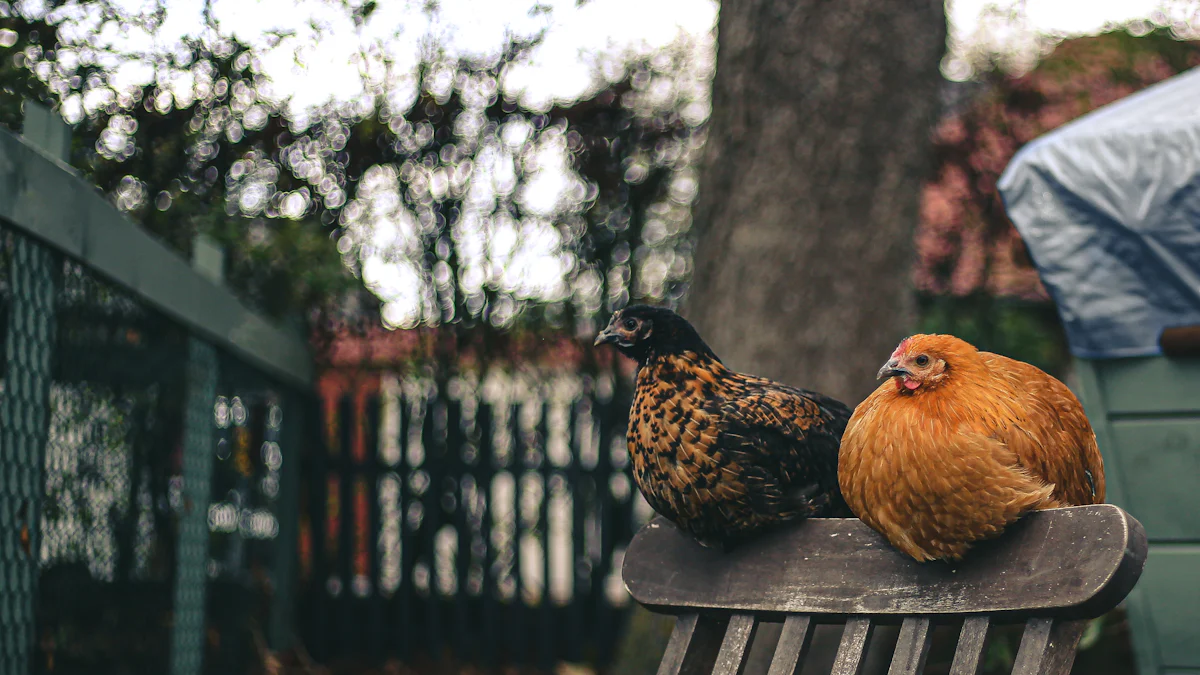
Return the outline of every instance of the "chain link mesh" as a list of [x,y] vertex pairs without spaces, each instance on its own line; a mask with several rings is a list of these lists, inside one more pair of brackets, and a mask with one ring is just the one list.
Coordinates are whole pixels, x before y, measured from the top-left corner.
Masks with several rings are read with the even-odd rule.
[[36,672],[71,673],[118,672],[165,672],[168,662],[172,586],[175,578],[175,520],[182,507],[178,496],[185,332],[177,325],[124,290],[67,259],[55,267],[60,271],[54,309],[57,328],[49,402],[49,429],[45,447],[45,495],[41,522],[40,570]]
[[55,337],[54,288],[55,256],[41,244],[23,237],[2,233],[6,240],[8,313],[4,346],[4,388],[0,406],[0,528],[0,670],[6,674],[26,673],[29,669],[34,641],[34,605],[37,577],[33,551],[37,551],[37,520],[42,492],[42,454],[47,432],[47,405],[51,376],[51,357]]
[[[256,622],[263,632],[286,634],[287,607],[269,607],[279,585],[278,519],[283,491],[279,442],[283,396],[297,393],[269,383],[258,369],[242,363],[238,380],[218,383],[225,366],[219,344],[207,343],[132,292],[24,232],[21,222],[0,221],[0,521],[0,674],[155,673],[246,672],[248,653],[229,654],[227,635],[240,633],[242,646],[253,646],[246,628]],[[236,496],[235,530],[230,538],[221,529],[227,525],[211,507],[215,463],[232,440],[240,450],[236,472],[217,471],[222,497]],[[233,616],[214,612],[207,597],[223,581],[230,581]],[[243,420],[222,426],[217,414],[219,385],[224,398],[248,410]],[[224,641],[219,647],[207,643],[211,634]]]
[[198,675],[203,663],[203,639],[205,628],[206,567],[209,545],[209,508],[214,440],[214,404],[218,375],[217,353],[212,345],[194,337],[189,340],[183,462],[183,484],[184,508],[180,522],[177,581],[175,590],[174,629],[172,638],[171,671],[172,675]]

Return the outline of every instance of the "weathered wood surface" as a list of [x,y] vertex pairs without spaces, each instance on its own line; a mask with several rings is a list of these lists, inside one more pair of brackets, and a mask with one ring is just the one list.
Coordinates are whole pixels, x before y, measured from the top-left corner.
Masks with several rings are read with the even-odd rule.
[[790,615],[785,619],[781,634],[767,675],[792,675],[799,672],[799,668],[807,654],[813,635],[814,624],[808,616]]
[[866,652],[874,626],[870,618],[856,617],[847,620],[830,675],[860,675],[865,663]]
[[1086,627],[1086,621],[1069,621],[1040,618],[1027,620],[1011,675],[1069,675],[1079,642]]
[[932,620],[928,618],[905,618],[902,624],[889,669],[888,675],[920,675],[924,669],[933,634]]
[[785,527],[726,553],[702,547],[659,516],[637,533],[624,558],[623,576],[630,594],[643,605],[665,611],[708,609],[726,612],[792,613],[843,616],[993,615],[1095,617],[1115,607],[1133,587],[1141,573],[1148,547],[1139,521],[1115,506],[1105,504],[1043,511],[1029,515],[996,540],[979,544],[960,564],[919,563],[893,549],[882,537],[856,519],[816,519]]
[[679,616],[658,669],[658,675],[707,675],[712,672],[721,644],[727,621],[699,615],[694,613]]
[[749,649],[758,626],[758,619],[752,614],[739,614],[731,616],[713,670],[713,675],[741,675],[746,665],[749,654]]
[[963,623],[949,675],[978,675],[982,664],[987,634],[990,627],[990,619],[985,616],[968,617]]

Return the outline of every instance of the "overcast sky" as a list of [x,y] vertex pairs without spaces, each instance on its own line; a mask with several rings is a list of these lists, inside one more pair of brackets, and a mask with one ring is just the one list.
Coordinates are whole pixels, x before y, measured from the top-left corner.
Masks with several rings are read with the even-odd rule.
[[[254,43],[262,42],[264,32],[273,30],[295,34],[263,58],[281,96],[291,95],[297,108],[355,96],[360,90],[360,50],[366,44],[386,44],[386,55],[396,64],[415,63],[422,39],[433,35],[455,53],[489,53],[505,42],[507,34],[531,35],[546,27],[547,35],[531,63],[515,70],[507,85],[523,91],[526,102],[546,105],[553,99],[574,99],[594,86],[594,61],[598,55],[653,51],[673,42],[682,34],[698,35],[713,29],[718,5],[711,0],[590,0],[579,7],[574,0],[437,0],[435,12],[426,11],[429,3],[406,0],[381,0],[360,31],[348,18],[342,4],[321,0],[213,0],[213,13],[226,31],[233,27],[239,38]],[[1041,34],[1073,35],[1093,33],[1137,19],[1146,19],[1165,5],[1179,13],[1198,3],[1172,0],[947,0],[947,14],[951,30],[950,51],[942,70],[953,80],[970,76],[961,56],[982,45],[1021,52],[1032,60]],[[203,0],[169,0],[167,20],[158,38],[161,47],[199,27]],[[156,0],[118,0],[129,8],[153,5]],[[1014,20],[1008,10],[1024,6],[1023,18]],[[323,27],[319,34],[312,28],[314,23]]]

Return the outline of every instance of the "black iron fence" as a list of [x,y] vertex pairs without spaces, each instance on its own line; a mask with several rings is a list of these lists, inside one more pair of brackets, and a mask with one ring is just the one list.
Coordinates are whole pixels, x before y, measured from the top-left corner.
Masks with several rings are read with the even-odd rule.
[[254,664],[253,637],[257,631],[279,643],[291,632],[287,593],[293,586],[299,426],[311,383],[311,363],[303,341],[247,312],[228,293],[128,223],[103,198],[60,163],[69,136],[48,112],[30,105],[25,140],[0,130],[0,431],[0,671],[7,673],[244,673]]
[[649,516],[649,508],[631,482],[624,435],[630,396],[627,385],[610,374],[512,373],[497,369],[483,375],[362,375],[339,395],[329,397],[325,410],[326,450],[308,457],[305,504],[311,545],[305,558],[304,640],[319,662],[351,658],[470,663],[480,666],[529,665],[548,671],[559,661],[606,664],[612,656],[629,601],[620,578],[621,556],[636,527]]

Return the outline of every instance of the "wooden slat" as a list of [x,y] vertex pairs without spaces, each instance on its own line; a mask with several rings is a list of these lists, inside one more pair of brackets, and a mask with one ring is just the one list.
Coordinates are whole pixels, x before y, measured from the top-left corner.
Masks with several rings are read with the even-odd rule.
[[911,616],[915,615],[1031,613],[1094,617],[1114,607],[1131,589],[1141,573],[1146,553],[1145,535],[1140,523],[1116,506],[1103,504],[1035,512],[1017,523],[1001,538],[977,545],[964,561],[952,566],[941,562],[919,563],[895,550],[881,536],[856,519],[815,519],[784,527],[726,552],[704,548],[660,517],[655,519],[636,535],[624,559],[623,577],[630,594],[644,606],[772,613]]
[[978,675],[982,664],[982,658],[990,623],[989,616],[969,617],[964,621],[950,671],[950,675]]
[[923,671],[931,641],[933,635],[932,622],[929,618],[905,618],[902,623],[900,631],[889,670],[887,675],[918,675]]
[[[1130,602],[1128,615],[1135,635],[1145,635],[1157,648],[1158,663],[1166,663],[1178,668],[1194,668],[1190,675],[1200,675],[1200,649],[1196,648],[1200,640],[1200,585],[1197,581],[1197,572],[1200,568],[1200,541],[1195,544],[1154,546],[1147,568],[1152,571],[1140,584],[1137,602]],[[1152,673],[1151,668],[1141,672]],[[1181,669],[1180,675],[1189,671]]]
[[1200,541],[1200,494],[1192,480],[1168,480],[1174,476],[1200,476],[1200,454],[1188,449],[1200,447],[1200,412],[1186,417],[1112,420],[1109,425],[1111,447],[1110,475],[1117,474],[1124,490],[1125,504],[1136,511],[1144,527],[1155,535],[1156,540]]
[[810,617],[802,615],[789,615],[785,620],[780,637],[772,660],[769,669],[768,675],[797,675],[806,655],[812,639],[813,627]]
[[867,618],[852,618],[847,621],[830,675],[859,675],[865,663],[866,649],[873,631],[873,622]]
[[716,660],[726,622],[709,617],[703,617],[697,614],[688,614],[679,616],[658,670],[658,675],[706,675],[711,672]]
[[749,648],[758,626],[758,619],[753,614],[738,614],[730,617],[712,675],[741,675],[745,667],[749,653]]
[[1156,357],[1095,360],[1080,360],[1090,363],[1095,371],[1103,400],[1105,415],[1160,415],[1165,412],[1200,412],[1200,398],[1196,394],[1195,382],[1200,381],[1200,360]]
[[1070,673],[1079,641],[1086,626],[1086,621],[1069,621],[1041,618],[1027,620],[1011,675],[1066,675]]

